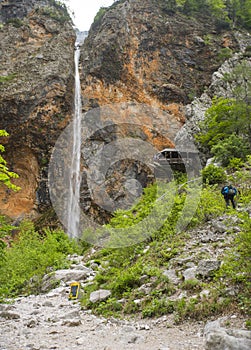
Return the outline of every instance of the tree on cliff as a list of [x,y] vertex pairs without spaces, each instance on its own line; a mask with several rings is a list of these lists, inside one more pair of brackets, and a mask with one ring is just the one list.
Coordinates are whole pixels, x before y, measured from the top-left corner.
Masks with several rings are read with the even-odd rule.
[[[1,154],[0,155],[0,184],[2,183],[8,187],[10,189],[15,190],[13,191],[17,191],[21,188],[12,183],[11,180],[13,178],[18,178],[18,176],[15,172],[9,171],[6,160],[3,158]],[[4,130],[0,130],[0,136],[5,137],[9,136],[8,135],[8,133]],[[0,144],[0,151],[1,153],[5,151],[4,145]]]
[[[222,23],[232,23],[233,26],[240,26],[245,28],[249,30],[251,27],[251,4],[250,0],[176,0],[177,8],[183,12],[188,15],[195,15],[199,13],[210,15],[211,14],[214,18],[222,21]],[[169,3],[169,0],[162,0],[162,2]]]
[[251,153],[251,103],[250,99],[251,93],[251,68],[247,61],[244,60],[243,62],[237,65],[231,73],[225,74],[224,79],[228,85],[228,89],[232,92],[233,98],[226,98],[222,97],[214,99],[211,107],[206,112],[205,119],[201,124],[201,132],[195,136],[200,144],[204,146],[217,160],[221,161],[223,165],[228,165],[231,158],[240,158],[245,160],[246,156]]

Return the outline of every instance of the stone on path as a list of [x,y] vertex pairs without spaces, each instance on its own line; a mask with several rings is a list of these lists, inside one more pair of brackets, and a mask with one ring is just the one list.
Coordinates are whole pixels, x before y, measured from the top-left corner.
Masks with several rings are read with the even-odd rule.
[[102,289],[95,291],[90,294],[90,300],[93,304],[94,303],[98,301],[101,301],[106,299],[111,295],[111,291]]

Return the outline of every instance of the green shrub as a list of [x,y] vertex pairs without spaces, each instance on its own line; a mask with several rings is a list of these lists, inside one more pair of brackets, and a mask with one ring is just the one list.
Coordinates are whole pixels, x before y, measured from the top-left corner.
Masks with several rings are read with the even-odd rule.
[[193,297],[189,299],[184,298],[180,300],[175,302],[174,308],[175,318],[176,322],[179,323],[187,319],[202,320],[206,319],[212,315],[215,317],[220,314],[229,307],[231,301],[230,298],[219,298],[219,293],[215,292],[217,293],[212,293],[211,297],[207,300],[203,301],[198,297]]
[[[15,172],[9,171],[6,160],[5,160],[1,154],[1,153],[5,151],[5,147],[1,144],[0,145],[0,182],[1,186],[3,183],[8,188],[14,191],[19,191],[20,189],[20,187],[19,187],[14,184],[13,184],[11,180],[14,178],[18,178],[19,176]],[[4,130],[1,130],[0,128],[0,136],[6,137],[10,135]]]
[[60,6],[62,5],[58,4],[55,3],[56,6],[55,7],[47,6],[40,8],[39,11],[41,14],[49,17],[59,22],[59,23],[63,23],[70,20],[70,17],[66,9],[66,8]]
[[244,165],[244,161],[242,159],[238,158],[231,158],[229,162],[228,169],[232,171],[240,170]]
[[187,280],[183,282],[181,288],[190,291],[200,291],[201,289],[201,282],[199,280],[195,279],[190,279],[188,280]]
[[244,57],[251,57],[251,46],[247,46],[244,53]]
[[110,298],[105,301],[102,301],[98,303],[95,303],[94,307],[93,309],[96,314],[101,314],[106,317],[112,317],[110,316],[116,317],[120,317],[122,309],[123,309],[123,305],[120,303],[114,298]]
[[248,319],[246,322],[246,328],[249,330],[251,330],[251,319]]
[[233,53],[231,49],[227,47],[226,48],[222,48],[218,54],[218,58],[220,61],[224,61],[230,58],[231,56],[232,58]]
[[155,298],[151,300],[149,304],[144,307],[142,311],[142,315],[144,318],[149,317],[156,317],[170,313],[172,313],[174,310],[174,302],[163,299]]
[[162,1],[158,1],[158,3],[161,9],[164,13],[170,14],[170,15],[175,13],[177,9],[177,7],[176,0],[170,0],[168,1],[164,0],[160,0]]
[[207,166],[200,172],[202,173],[202,177],[203,183],[205,183],[211,185],[216,184],[220,184],[226,181],[226,175],[224,169],[221,167],[216,166],[212,164],[211,164]]
[[224,166],[228,166],[232,158],[239,158],[243,160],[245,160],[247,155],[251,152],[250,151],[248,141],[246,141],[243,137],[233,134],[223,140],[221,140],[216,144],[212,147],[211,151],[217,161],[218,161]]
[[142,268],[143,267],[138,264],[136,264],[131,267],[118,273],[118,270],[117,272],[117,276],[113,275],[113,279],[108,285],[108,287],[112,290],[114,295],[118,296],[122,296],[124,292],[127,292],[135,288],[140,286],[140,279]]
[[207,185],[201,190],[200,202],[198,206],[195,214],[191,221],[190,226],[191,227],[193,227],[220,215],[224,212],[225,208],[225,204],[221,194],[220,192],[220,188],[216,185]]
[[9,19],[7,22],[8,24],[12,24],[14,27],[18,28],[22,27],[24,23],[21,19],[17,18],[11,18],[13,19]]
[[[23,222],[19,229],[18,238],[13,241],[10,248],[5,248],[5,259],[0,262],[0,298],[7,297],[13,297],[22,294],[28,294],[31,292],[35,293],[39,292],[40,282],[43,276],[49,270],[55,270],[66,266],[66,256],[79,250],[78,249],[75,243],[69,240],[68,236],[63,231],[57,230],[55,231],[45,230],[42,236],[34,230],[33,224],[29,222]],[[32,277],[35,282],[35,286],[29,283]]]
[[94,18],[93,24],[96,26],[98,25],[105,14],[107,12],[108,8],[104,7],[100,7],[99,11],[97,13]]

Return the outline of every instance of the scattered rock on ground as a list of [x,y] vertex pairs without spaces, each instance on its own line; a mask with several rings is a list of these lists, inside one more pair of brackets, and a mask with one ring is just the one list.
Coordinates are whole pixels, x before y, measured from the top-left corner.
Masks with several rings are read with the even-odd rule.
[[111,294],[111,291],[107,290],[100,289],[100,290],[95,291],[90,294],[90,300],[93,304],[94,303],[98,301],[106,300]]
[[228,329],[222,328],[219,320],[215,320],[217,321],[207,323],[204,333],[205,335],[205,349],[208,350],[251,350],[251,331],[244,330],[238,329]]

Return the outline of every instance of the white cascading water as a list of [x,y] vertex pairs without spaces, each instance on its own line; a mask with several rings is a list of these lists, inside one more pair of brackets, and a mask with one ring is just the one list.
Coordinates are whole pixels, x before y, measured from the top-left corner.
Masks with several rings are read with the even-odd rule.
[[80,197],[80,193],[81,175],[80,170],[81,148],[81,110],[82,112],[81,103],[81,91],[79,69],[80,46],[78,41],[76,41],[75,46],[75,54],[74,58],[75,66],[75,85],[74,108],[74,113],[72,125],[72,136],[73,140],[72,145],[72,154],[70,174],[69,185],[69,194],[67,206],[67,227],[68,235],[73,238],[77,238],[79,235],[80,211],[79,203]]

